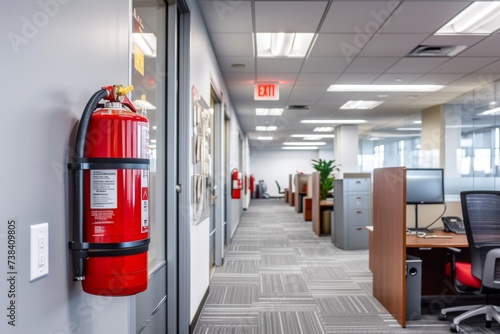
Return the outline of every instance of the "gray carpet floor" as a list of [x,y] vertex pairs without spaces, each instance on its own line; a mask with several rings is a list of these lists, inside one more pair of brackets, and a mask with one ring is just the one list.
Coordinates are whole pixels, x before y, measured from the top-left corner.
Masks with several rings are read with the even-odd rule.
[[[407,333],[450,333],[448,321],[439,321],[437,315],[442,300],[424,300],[421,320],[407,321],[407,327],[403,329],[372,295],[372,275],[368,268],[368,250],[347,251],[336,248],[329,237],[318,237],[312,231],[312,224],[303,220],[302,214],[295,213],[294,209],[281,199],[252,200],[249,209],[244,212],[231,244],[227,246],[223,266],[216,267],[210,281],[209,294],[194,330],[195,334],[295,334],[364,333],[368,334]],[[460,333],[500,333],[500,326],[494,322],[491,328],[485,328],[483,318],[474,318],[461,324]]]

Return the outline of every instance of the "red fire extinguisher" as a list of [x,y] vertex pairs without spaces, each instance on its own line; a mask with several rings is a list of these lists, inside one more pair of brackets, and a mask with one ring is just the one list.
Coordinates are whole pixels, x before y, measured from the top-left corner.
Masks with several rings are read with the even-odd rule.
[[233,169],[231,174],[232,182],[232,198],[235,199],[241,199],[241,191],[242,185],[241,174],[237,168]]
[[250,177],[249,188],[251,193],[253,193],[255,190],[255,178],[253,174],[251,174]]
[[[149,126],[148,119],[138,114],[126,94],[134,88],[117,85],[101,88],[87,103],[80,122],[77,135],[74,162],[69,165],[74,175],[73,241],[69,242],[73,253],[73,280],[82,281],[82,289],[89,294],[112,296],[126,296],[146,290],[148,281],[148,264],[147,253],[149,246]],[[100,99],[105,101],[104,107],[96,109]]]

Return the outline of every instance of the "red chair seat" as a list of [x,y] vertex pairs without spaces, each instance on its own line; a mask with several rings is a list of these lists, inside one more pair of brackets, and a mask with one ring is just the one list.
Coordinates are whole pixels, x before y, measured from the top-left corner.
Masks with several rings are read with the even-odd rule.
[[[469,287],[480,289],[481,287],[481,281],[472,275],[471,267],[471,263],[460,262],[456,262],[455,267],[456,279],[463,284]],[[445,270],[447,275],[451,276],[451,270],[450,263],[447,263]]]

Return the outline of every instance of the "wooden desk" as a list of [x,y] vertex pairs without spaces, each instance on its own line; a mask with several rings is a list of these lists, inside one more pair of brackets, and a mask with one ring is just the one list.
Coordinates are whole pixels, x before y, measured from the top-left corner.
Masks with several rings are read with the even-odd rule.
[[295,206],[295,211],[298,213],[302,213],[303,211],[303,199],[306,195],[307,197],[307,192],[301,191],[303,192],[300,192],[296,193]]
[[414,234],[406,236],[406,248],[444,248],[448,247],[463,248],[468,248],[467,238],[465,234],[458,234],[441,231],[432,231],[434,232],[426,236],[447,236],[452,238],[435,238],[431,237],[427,238],[418,237]]

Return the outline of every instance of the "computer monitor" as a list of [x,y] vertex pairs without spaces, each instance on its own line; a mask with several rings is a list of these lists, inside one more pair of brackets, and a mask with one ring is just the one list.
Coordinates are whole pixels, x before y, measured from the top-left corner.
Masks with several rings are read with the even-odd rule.
[[444,180],[443,169],[439,168],[408,168],[406,171],[406,204],[415,204],[415,228],[409,228],[413,231],[432,232],[426,228],[419,228],[418,223],[418,204],[441,204],[445,203],[444,194]]
[[444,188],[443,169],[439,168],[408,168],[406,171],[406,204],[440,204],[444,203]]

